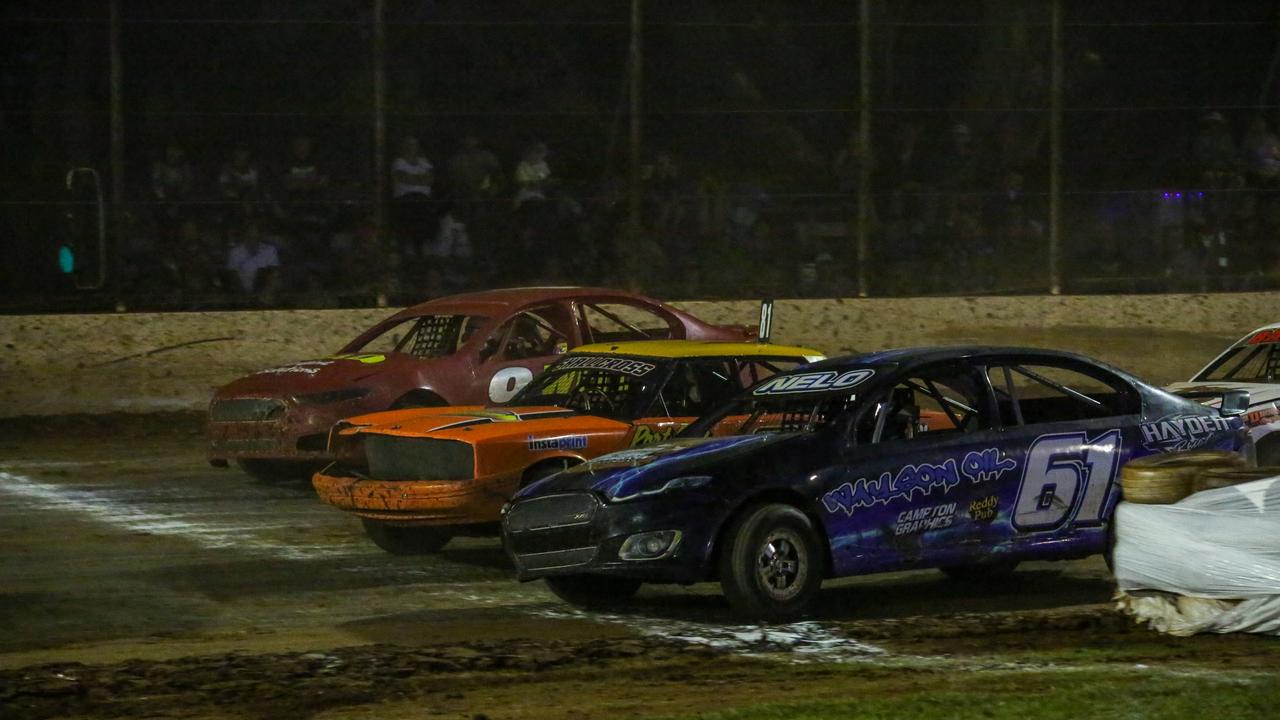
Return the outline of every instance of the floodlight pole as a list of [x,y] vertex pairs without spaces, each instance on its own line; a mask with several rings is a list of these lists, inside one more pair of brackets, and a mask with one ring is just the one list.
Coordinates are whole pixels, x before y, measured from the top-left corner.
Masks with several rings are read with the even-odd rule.
[[[125,195],[123,68],[121,45],[121,25],[120,0],[111,0],[108,7],[108,35],[110,103],[110,146],[109,150],[111,187],[110,192],[111,201],[110,216],[111,238],[110,271],[118,279],[120,266],[120,211]],[[117,310],[124,308],[121,288],[116,280],[113,285],[117,297],[116,302]],[[100,245],[107,243],[106,225],[100,216],[99,241]],[[105,284],[108,273],[108,268],[100,266],[100,283]],[[107,262],[106,252],[100,247],[100,263]],[[102,216],[101,193],[99,188],[99,212]]]
[[1049,144],[1049,212],[1048,255],[1049,290],[1052,295],[1059,295],[1061,291],[1060,260],[1061,244],[1061,172],[1063,57],[1062,44],[1062,0],[1051,0],[1051,66]]

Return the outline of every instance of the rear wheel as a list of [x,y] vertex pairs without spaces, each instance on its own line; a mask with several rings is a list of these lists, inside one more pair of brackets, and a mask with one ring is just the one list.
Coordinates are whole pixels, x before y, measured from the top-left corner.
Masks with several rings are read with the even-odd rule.
[[397,555],[418,555],[435,553],[442,549],[452,538],[452,532],[444,528],[409,526],[398,526],[375,520],[361,518],[365,532],[376,545],[385,551]]
[[569,604],[588,609],[609,609],[625,602],[634,596],[642,584],[640,580],[597,575],[548,576],[545,580],[548,587],[555,595]]
[[952,579],[967,582],[973,582],[986,581],[1006,578],[1012,575],[1020,563],[1016,561],[997,561],[982,563],[942,567],[941,571]]
[[770,503],[750,510],[734,521],[725,538],[727,545],[720,554],[720,579],[725,596],[735,612],[749,617],[774,620],[789,618],[799,614],[811,603],[821,586],[824,567],[821,542],[811,520],[794,506]]

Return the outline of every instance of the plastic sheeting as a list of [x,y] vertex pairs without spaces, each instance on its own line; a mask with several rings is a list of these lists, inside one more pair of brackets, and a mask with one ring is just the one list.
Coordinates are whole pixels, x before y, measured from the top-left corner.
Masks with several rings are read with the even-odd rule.
[[1121,594],[1120,607],[1162,631],[1183,635],[1199,632],[1259,632],[1280,635],[1280,476],[1202,492],[1171,505],[1119,504],[1115,516],[1114,571]]

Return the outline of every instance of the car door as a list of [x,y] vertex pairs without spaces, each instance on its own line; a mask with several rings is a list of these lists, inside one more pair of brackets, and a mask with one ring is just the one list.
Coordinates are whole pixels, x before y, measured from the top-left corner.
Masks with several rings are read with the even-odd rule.
[[540,372],[579,342],[579,338],[569,306],[564,303],[555,303],[526,309],[514,314],[499,326],[482,345],[477,366],[476,381],[486,387],[487,400],[492,403],[503,403],[508,401]]
[[1099,551],[1105,546],[1105,524],[1118,498],[1118,471],[1137,445],[1137,428],[1141,415],[1141,399],[1130,384],[1100,368],[1068,359],[1008,357],[991,361],[987,370],[1012,458],[1017,462],[1018,471],[1002,477],[995,493],[995,514],[988,527],[987,545],[1010,544],[1019,556],[1046,559]]
[[861,408],[847,431],[852,436],[842,483],[821,497],[839,575],[955,563],[966,555],[973,526],[966,522],[973,498],[981,497],[991,483],[1014,470],[1002,444],[990,391],[980,369],[961,361],[950,361],[909,371],[875,392]]

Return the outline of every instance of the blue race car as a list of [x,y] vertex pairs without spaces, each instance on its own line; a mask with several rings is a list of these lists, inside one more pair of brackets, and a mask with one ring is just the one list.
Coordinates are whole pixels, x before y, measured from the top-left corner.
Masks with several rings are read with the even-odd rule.
[[1011,572],[1020,561],[1077,558],[1109,550],[1108,522],[1120,494],[1117,471],[1130,459],[1156,452],[1208,448],[1247,452],[1250,442],[1239,413],[1248,400],[1231,397],[1217,410],[1168,393],[1096,361],[1070,353],[1024,348],[955,347],[895,350],[830,360],[768,378],[665,443],[605,455],[533,484],[516,495],[503,513],[503,540],[522,581],[543,578],[558,596],[577,605],[601,607],[627,599],[645,582],[686,584],[717,579],[734,610],[763,619],[795,616],[814,598],[824,578],[933,567],[959,577],[988,577]]

